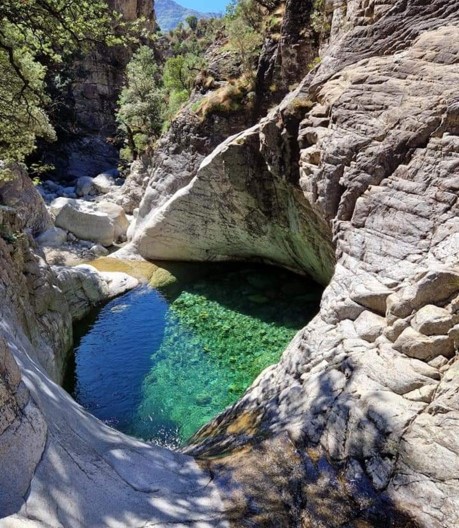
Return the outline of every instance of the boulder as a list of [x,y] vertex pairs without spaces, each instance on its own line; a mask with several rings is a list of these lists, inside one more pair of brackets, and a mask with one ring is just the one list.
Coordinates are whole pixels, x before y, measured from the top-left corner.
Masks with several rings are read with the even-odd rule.
[[354,286],[351,295],[352,300],[379,314],[384,315],[386,311],[386,301],[388,297],[392,292],[391,290],[380,283],[375,279],[373,280],[368,280],[364,283],[359,283]]
[[98,192],[102,194],[106,194],[111,191],[115,185],[115,178],[109,173],[102,173],[95,177],[92,181],[94,187]]
[[97,206],[97,210],[102,213],[107,215],[114,223],[114,233],[115,241],[122,241],[124,240],[129,226],[129,222],[125,213],[122,207],[113,203],[104,201],[102,202],[98,202]]
[[359,316],[354,323],[357,334],[363,339],[370,342],[374,342],[381,334],[383,330],[386,326],[385,318],[378,315],[372,312],[368,311],[363,311]]
[[453,325],[453,319],[451,314],[446,309],[433,305],[425,305],[416,313],[411,323],[412,327],[419,332],[427,336],[447,334]]
[[56,226],[68,230],[77,237],[84,240],[90,240],[105,246],[111,246],[115,242],[121,239],[125,236],[129,223],[123,209],[115,204],[104,202],[95,203],[86,201],[62,198],[58,198],[51,203],[51,212],[54,214]]
[[447,335],[426,336],[420,333],[410,326],[402,332],[393,345],[394,349],[405,354],[410,357],[426,361],[429,361],[438,356],[452,357],[454,354],[454,340]]
[[27,172],[25,165],[21,164],[7,164],[0,161],[0,169],[3,173],[0,177],[0,204],[13,208],[16,212],[17,216],[20,221],[20,228],[28,229],[34,236],[38,235],[52,226],[52,220],[46,208],[45,202],[41,196],[37,191]]
[[75,193],[78,197],[82,197],[87,196],[94,193],[94,188],[93,179],[87,176],[83,176],[78,178],[75,186]]
[[64,230],[58,227],[52,227],[37,237],[36,241],[40,246],[53,247],[59,247],[63,245],[67,240],[67,231]]

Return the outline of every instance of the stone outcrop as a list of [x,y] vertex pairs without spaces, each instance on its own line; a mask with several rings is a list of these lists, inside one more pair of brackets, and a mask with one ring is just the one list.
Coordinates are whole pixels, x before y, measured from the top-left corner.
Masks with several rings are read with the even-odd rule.
[[[185,452],[201,459],[200,468],[188,456],[154,448],[120,435],[89,416],[49,379],[69,342],[71,317],[81,314],[80,292],[87,288],[97,298],[97,286],[82,285],[84,270],[67,279],[65,270],[59,278],[29,249],[10,208],[0,209],[1,223],[9,227],[0,240],[1,337],[0,397],[2,402],[0,451],[22,470],[2,465],[1,484],[12,482],[7,494],[0,496],[1,526],[20,526],[28,520],[53,526],[226,526],[225,518],[235,526],[354,528],[385,527],[455,528],[459,523],[459,452],[457,423],[459,419],[459,234],[457,193],[459,189],[459,107],[456,90],[459,80],[459,0],[339,0],[323,2],[330,25],[330,42],[319,67],[305,77],[301,85],[259,124],[228,139],[201,164],[216,138],[207,139],[201,124],[178,120],[159,148],[147,173],[151,176],[129,249],[147,257],[204,260],[260,259],[310,274],[327,285],[318,316],[294,338],[279,363],[264,371],[240,401],[199,431]],[[65,297],[66,284],[73,297],[73,304]],[[28,416],[36,427],[28,430]],[[217,490],[224,499],[224,515]]]
[[457,387],[459,235],[457,192],[459,188],[459,107],[455,87],[459,81],[459,1],[388,0],[384,1],[325,2],[332,25],[330,43],[318,68],[260,124],[229,139],[204,161],[190,183],[178,178],[153,200],[148,189],[141,206],[130,250],[148,257],[208,260],[259,258],[305,272],[327,285],[319,316],[289,345],[280,363],[264,372],[240,401],[199,432],[187,452],[206,460],[227,499],[225,503],[236,526],[375,526],[453,528],[459,523],[459,449],[456,441],[459,395]]
[[15,209],[18,223],[17,228],[21,231],[25,229],[35,236],[38,235],[52,226],[52,220],[47,210],[44,202],[41,196],[37,193],[24,165],[20,164],[6,164],[0,161],[0,205],[10,207]]
[[[54,165],[56,175],[61,179],[71,180],[81,177],[93,177],[106,170],[117,166],[119,159],[118,149],[113,145],[113,139],[116,134],[117,126],[115,119],[115,112],[119,95],[125,80],[125,68],[132,55],[132,50],[125,46],[109,46],[99,44],[71,65],[68,90],[62,96],[64,103],[53,118],[58,132],[59,142],[46,146],[41,154],[43,161]],[[154,0],[107,0],[109,7],[121,14],[124,20],[130,23],[142,20],[146,30],[153,31],[156,25],[154,13]],[[61,119],[66,122],[62,128]]]
[[173,120],[169,131],[156,144],[152,160],[135,163],[122,190],[114,199],[130,213],[141,205],[140,217],[147,215],[150,211],[157,208],[176,192],[192,181],[204,159],[229,137],[257,123],[276,102],[280,102],[291,87],[298,84],[309,70],[318,48],[316,34],[307,28],[313,4],[299,0],[289,0],[286,14],[284,2],[274,0],[263,3],[266,20],[276,21],[272,26],[268,22],[263,47],[257,62],[255,80],[248,82],[246,87],[236,96],[230,94],[240,91],[235,85],[243,74],[239,57],[228,49],[227,40],[220,35],[206,52],[207,70],[196,79],[196,86],[189,103]]

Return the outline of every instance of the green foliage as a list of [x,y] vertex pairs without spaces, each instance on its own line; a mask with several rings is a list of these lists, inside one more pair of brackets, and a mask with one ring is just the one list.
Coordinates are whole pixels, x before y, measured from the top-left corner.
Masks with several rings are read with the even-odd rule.
[[260,3],[255,0],[233,0],[227,8],[226,18],[229,20],[236,20],[254,31],[259,32],[262,28],[264,16],[264,11]]
[[325,7],[325,0],[314,0],[313,5],[313,10],[311,16],[311,25],[314,31],[322,38],[325,36],[327,36],[330,31],[331,27],[328,19]]
[[189,92],[185,90],[181,91],[174,91],[169,94],[168,106],[167,111],[165,116],[166,118],[163,124],[163,131],[168,129],[173,118],[182,107],[189,99]]
[[3,184],[13,180],[14,179],[14,175],[10,168],[4,168],[4,167],[3,163],[0,169],[0,184],[4,183]]
[[166,62],[162,72],[157,64],[153,51],[146,46],[142,46],[134,55],[127,68],[127,83],[120,96],[117,117],[120,130],[127,143],[127,147],[123,152],[123,157],[129,159],[137,157],[148,150],[160,136],[161,132],[168,128],[171,120],[183,104],[187,102],[194,84],[194,80],[202,65],[202,60],[196,55],[189,53],[170,58]]
[[229,46],[237,55],[241,63],[244,72],[247,73],[253,71],[254,61],[263,42],[262,32],[263,22],[263,12],[259,3],[254,0],[234,0],[227,8],[226,23],[226,28],[229,40]]
[[196,31],[198,24],[198,19],[196,16],[192,15],[186,18],[186,22],[191,30],[194,31]]
[[142,46],[134,55],[127,67],[127,82],[120,95],[118,103],[119,107],[117,119],[121,131],[128,142],[128,146],[133,158],[137,158],[139,154],[147,149],[150,143],[159,137],[162,129],[165,106],[165,94],[161,84],[159,69],[156,63],[153,51],[148,46]]
[[167,60],[164,67],[163,78],[164,86],[170,93],[177,92],[185,92],[189,95],[191,92],[197,74],[203,65],[203,61],[196,55],[189,53],[171,58]]
[[53,129],[43,108],[43,104],[47,101],[44,82],[45,68],[40,65],[27,50],[14,51],[12,57],[15,63],[11,62],[5,52],[0,49],[0,70],[2,78],[0,84],[0,159],[7,161],[21,161],[34,149],[36,137],[42,137],[52,141],[55,137]]
[[229,47],[237,54],[245,73],[253,71],[254,62],[262,43],[262,35],[248,24],[238,18],[236,18],[229,21],[227,28],[229,39]]
[[2,0],[0,7],[0,158],[7,160],[21,160],[34,149],[36,137],[42,137],[51,141],[55,136],[45,110],[49,100],[46,94],[45,83],[45,75],[50,65],[59,64],[76,50],[85,49],[95,41],[111,43],[116,43],[120,40],[115,36],[114,27],[119,21],[119,17],[111,12],[103,0],[90,0]]

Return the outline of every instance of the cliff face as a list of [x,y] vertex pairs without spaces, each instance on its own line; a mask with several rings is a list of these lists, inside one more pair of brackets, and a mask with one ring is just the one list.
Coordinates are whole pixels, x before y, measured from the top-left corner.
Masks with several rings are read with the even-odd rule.
[[317,68],[260,124],[227,140],[204,161],[193,180],[165,187],[161,200],[151,203],[148,191],[141,206],[132,249],[149,258],[211,260],[259,258],[308,273],[327,286],[319,316],[293,340],[279,364],[263,373],[240,402],[198,433],[190,452],[205,459],[218,454],[220,460],[207,462],[217,476],[236,526],[416,526],[446,528],[459,524],[457,419],[459,415],[458,364],[459,233],[457,192],[459,188],[458,100],[455,91],[459,78],[459,2],[449,0],[325,2],[325,13],[331,22],[330,41]]
[[[72,95],[76,120],[76,127],[81,128],[83,132],[99,135],[104,138],[114,134],[117,130],[114,115],[118,96],[124,80],[124,72],[131,55],[131,51],[125,48],[108,48],[103,46],[83,59],[76,67],[78,71],[78,76],[72,87]],[[125,21],[132,22],[144,18],[147,28],[152,29],[155,25],[153,0],[107,0],[111,9],[120,13]]]
[[[206,57],[208,64],[207,72],[214,80],[212,88],[198,85],[190,103],[173,121],[170,129],[157,145],[153,156],[142,169],[137,168],[128,180],[123,193],[117,202],[131,210],[140,204],[139,223],[139,233],[148,216],[166,202],[175,192],[184,187],[195,177],[201,163],[217,147],[229,137],[257,123],[275,103],[281,101],[293,84],[297,84],[309,70],[318,49],[317,35],[311,30],[306,29],[313,7],[311,1],[306,3],[291,0],[267,2],[271,9],[265,15],[274,22],[267,34],[257,63],[254,84],[249,90],[254,102],[243,101],[223,110],[214,109],[208,110],[213,101],[226,97],[220,93],[242,74],[240,61],[228,51],[225,40],[217,42],[209,50]],[[294,115],[289,124],[289,130],[299,125]],[[149,258],[153,255],[147,251],[144,256]],[[197,106],[202,108],[197,112],[192,109]]]
[[[150,177],[130,251],[149,257],[203,260],[262,259],[309,274],[327,286],[318,316],[294,338],[279,363],[264,371],[241,400],[198,433],[187,451],[200,459],[201,470],[190,457],[139,443],[110,429],[83,411],[49,377],[58,378],[71,337],[71,319],[91,302],[105,297],[98,280],[76,270],[50,270],[36,253],[23,228],[40,230],[48,223],[37,205],[33,222],[6,192],[17,211],[0,207],[0,316],[0,526],[21,526],[28,521],[53,526],[238,526],[353,528],[390,527],[455,528],[459,523],[459,384],[459,224],[458,219],[459,163],[459,0],[339,0],[323,2],[323,20],[330,24],[330,40],[318,67],[305,76],[298,88],[256,125],[227,139],[202,162],[222,136],[247,121],[222,121],[215,115],[210,129],[183,114],[158,149],[150,169],[135,178]],[[295,21],[298,3],[287,1],[284,21]],[[277,80],[285,63],[270,57]],[[224,499],[224,515],[217,490]]]
[[[118,166],[118,151],[108,139],[115,136],[117,129],[115,114],[118,97],[124,82],[124,73],[133,51],[123,46],[108,47],[104,45],[98,45],[95,50],[87,54],[71,66],[71,82],[66,97],[65,108],[68,114],[56,116],[59,135],[58,144],[47,146],[43,161],[55,164],[58,176],[69,179],[82,176],[95,176],[103,171]],[[150,30],[155,27],[154,0],[108,0],[109,7],[122,15],[124,20],[128,22],[144,19],[146,27]]]

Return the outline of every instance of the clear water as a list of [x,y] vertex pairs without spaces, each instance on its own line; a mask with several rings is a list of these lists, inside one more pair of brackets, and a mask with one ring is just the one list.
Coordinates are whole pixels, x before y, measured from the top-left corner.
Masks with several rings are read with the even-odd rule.
[[281,353],[297,331],[307,323],[318,311],[321,289],[315,284],[284,271],[268,267],[220,266],[219,271],[213,271],[186,284],[175,285],[174,291],[160,291],[147,287],[139,288],[107,304],[80,327],[81,336],[75,348],[74,364],[70,366],[67,388],[82,405],[96,416],[119,430],[146,440],[174,447],[181,445],[203,425],[239,398],[263,369],[279,360]]

